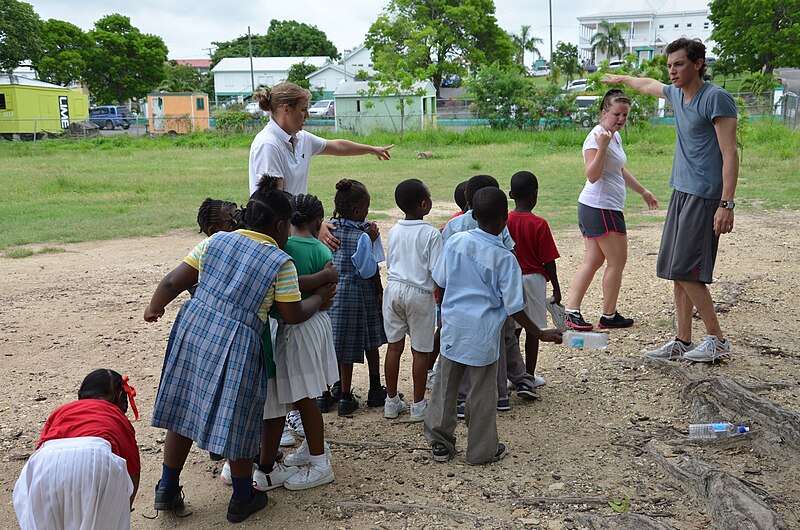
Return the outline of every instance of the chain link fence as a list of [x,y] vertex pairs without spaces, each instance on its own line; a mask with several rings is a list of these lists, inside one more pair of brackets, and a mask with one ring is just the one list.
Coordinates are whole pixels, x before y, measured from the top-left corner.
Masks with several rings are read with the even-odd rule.
[[785,92],[783,97],[779,103],[780,117],[786,126],[795,129],[800,128],[800,97],[798,94],[791,92]]

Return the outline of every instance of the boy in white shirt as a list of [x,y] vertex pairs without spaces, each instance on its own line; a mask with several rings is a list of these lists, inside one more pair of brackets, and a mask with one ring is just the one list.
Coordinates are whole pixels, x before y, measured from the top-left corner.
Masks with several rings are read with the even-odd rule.
[[424,421],[428,403],[424,398],[428,366],[428,357],[433,350],[436,324],[436,312],[432,272],[442,248],[442,238],[440,232],[423,219],[431,210],[432,204],[430,193],[426,185],[418,179],[409,179],[398,184],[395,190],[395,202],[405,214],[405,219],[401,220],[389,231],[388,238],[387,272],[388,282],[383,294],[383,308],[384,328],[389,342],[384,365],[387,395],[384,408],[384,416],[389,419],[397,418],[400,413],[407,409],[398,392],[400,358],[405,346],[406,333],[411,337],[413,396],[410,414],[411,421]]

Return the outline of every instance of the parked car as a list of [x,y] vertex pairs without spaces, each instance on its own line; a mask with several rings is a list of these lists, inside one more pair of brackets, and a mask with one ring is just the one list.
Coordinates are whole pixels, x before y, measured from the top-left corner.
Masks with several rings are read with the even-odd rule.
[[624,66],[625,62],[621,60],[617,60],[613,61],[609,61],[609,69],[611,70],[615,70],[623,66]]
[[441,83],[441,87],[447,88],[460,87],[462,80],[460,76],[456,74],[449,74],[442,79]]
[[546,76],[550,75],[551,71],[549,67],[547,66],[539,66],[534,70],[532,75],[536,77],[542,76]]
[[309,116],[312,118],[333,118],[335,114],[335,109],[334,100],[321,100],[314,103],[308,110]]
[[572,119],[583,127],[589,128],[598,121],[598,115],[597,102],[600,98],[600,96],[594,95],[588,95],[584,96],[577,96],[575,102],[579,109],[573,114]]
[[131,125],[135,121],[129,110],[123,106],[101,106],[90,109],[89,116],[89,121],[102,129],[113,130],[117,125],[125,129],[129,129]]
[[566,85],[564,88],[567,92],[580,92],[586,90],[588,81],[587,79],[576,79]]

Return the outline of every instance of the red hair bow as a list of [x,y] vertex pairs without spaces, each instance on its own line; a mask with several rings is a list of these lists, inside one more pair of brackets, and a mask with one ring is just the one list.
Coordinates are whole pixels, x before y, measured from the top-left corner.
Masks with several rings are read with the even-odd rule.
[[134,398],[136,395],[136,389],[129,385],[129,377],[125,375],[122,379],[122,387],[128,397],[128,400],[132,409],[134,413],[135,419],[137,422],[139,419],[139,415],[137,407]]

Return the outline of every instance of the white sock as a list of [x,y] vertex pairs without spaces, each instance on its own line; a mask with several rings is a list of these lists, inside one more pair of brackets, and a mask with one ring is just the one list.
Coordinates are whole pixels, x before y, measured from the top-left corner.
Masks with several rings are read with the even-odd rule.
[[310,455],[310,465],[318,467],[328,467],[330,464],[327,455],[323,454],[319,455]]
[[580,313],[580,311],[579,309],[565,308],[565,312],[567,313],[574,314]]
[[422,399],[422,400],[418,402],[416,402],[412,403],[416,406],[420,406],[427,401],[424,399]]
[[400,401],[399,393],[398,393],[393,397],[391,397],[387,396],[387,400],[392,402],[393,403],[399,403]]
[[602,316],[607,319],[613,319],[615,317],[616,313],[612,314],[603,314]]

